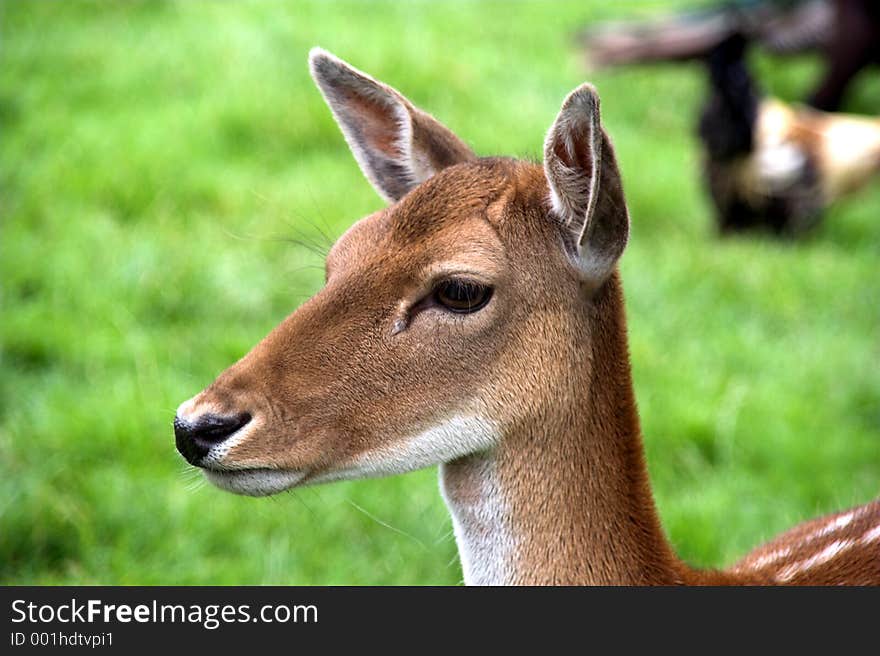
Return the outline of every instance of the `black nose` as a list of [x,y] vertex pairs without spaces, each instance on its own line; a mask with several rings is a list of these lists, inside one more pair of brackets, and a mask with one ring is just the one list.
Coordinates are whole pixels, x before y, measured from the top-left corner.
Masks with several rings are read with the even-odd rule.
[[221,443],[251,420],[251,414],[243,413],[238,415],[224,416],[209,414],[201,416],[191,422],[176,415],[174,421],[174,430],[177,449],[186,460],[194,465],[198,465],[209,452],[211,447]]

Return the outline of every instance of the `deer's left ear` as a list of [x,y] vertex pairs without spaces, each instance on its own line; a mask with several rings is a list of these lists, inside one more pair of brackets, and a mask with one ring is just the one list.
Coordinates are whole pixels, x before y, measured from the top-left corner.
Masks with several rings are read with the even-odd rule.
[[600,286],[612,272],[627,243],[629,231],[629,218],[616,159],[610,141],[601,126],[598,95],[592,85],[584,84],[569,94],[548,133],[544,148],[544,168],[551,192],[552,210],[568,232],[572,258],[583,278],[595,287]]
[[312,76],[330,108],[360,168],[382,197],[394,203],[417,185],[447,166],[475,159],[473,152],[450,130],[424,111],[418,109],[396,90],[360,71],[320,48],[310,51],[309,60]]

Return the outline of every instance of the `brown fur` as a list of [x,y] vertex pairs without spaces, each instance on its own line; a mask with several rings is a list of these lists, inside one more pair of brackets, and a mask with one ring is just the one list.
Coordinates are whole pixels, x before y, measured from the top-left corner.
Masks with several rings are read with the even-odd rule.
[[[487,468],[491,467],[504,498],[507,523],[515,540],[509,582],[525,584],[772,584],[789,558],[756,568],[759,557],[785,544],[799,560],[827,541],[803,542],[818,526],[806,523],[756,551],[728,572],[693,571],[675,556],[662,531],[650,489],[631,378],[621,280],[615,268],[604,281],[586,280],[572,263],[570,227],[552,215],[545,171],[533,164],[509,159],[472,160],[463,144],[444,151],[462,153],[462,161],[439,171],[391,206],[359,221],[338,241],[327,258],[327,285],[194,400],[218,414],[248,412],[255,418],[246,439],[230,448],[223,466],[303,471],[301,485],[397,450],[408,436],[436,425],[453,413],[472,412],[498,421],[500,437],[494,448],[445,461],[443,474],[446,494],[467,516],[470,508],[476,534],[490,530],[479,514]],[[463,269],[496,289],[490,304],[475,314],[454,316],[424,302],[438,278]],[[880,583],[877,543],[871,543],[791,579],[792,583]],[[592,219],[600,238],[591,248],[626,237],[626,210],[611,143],[603,136],[603,161],[612,173],[603,177],[603,199]],[[851,526],[857,538],[878,522],[880,503],[874,503]],[[620,241],[607,244],[611,252],[622,248]]]

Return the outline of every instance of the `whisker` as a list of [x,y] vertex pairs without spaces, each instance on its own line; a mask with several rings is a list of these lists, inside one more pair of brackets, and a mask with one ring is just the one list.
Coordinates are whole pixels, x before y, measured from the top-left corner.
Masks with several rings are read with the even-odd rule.
[[293,237],[281,236],[283,237],[264,238],[267,241],[283,242],[299,246],[324,259],[330,250],[326,250],[320,245],[308,240],[304,237]]
[[383,521],[360,506],[349,499],[345,500],[352,506],[369,518],[382,526],[411,539],[421,546],[423,549],[427,550],[428,546],[417,537],[393,526]]
[[201,489],[207,485],[207,481],[204,477],[199,479],[195,479],[186,484],[185,488],[188,493],[194,493]]
[[312,236],[319,238],[320,241],[314,243],[328,250],[334,244],[336,240],[316,223],[304,216],[300,216],[297,220],[296,224],[286,221],[290,230],[302,237],[305,233],[302,229],[301,224],[308,226],[313,232],[318,234]]
[[307,504],[300,494],[296,494],[294,490],[290,490],[294,499],[296,499],[308,512],[313,518],[318,518],[318,515],[312,507]]
[[441,535],[435,539],[434,544],[437,545],[448,542],[452,539],[454,539],[454,529],[450,529],[446,531]]
[[298,245],[325,259],[333,242],[321,231],[317,227],[311,226],[316,230],[321,233],[322,238],[328,243],[320,243],[313,240],[307,234],[297,227],[287,222],[294,235],[293,237],[285,236],[272,236],[266,235],[260,236],[237,233],[224,226],[220,228],[222,233],[228,237],[239,241],[256,242],[282,242],[291,243]]
[[332,231],[327,223],[326,218],[314,194],[311,186],[307,186],[307,191],[311,200],[317,216],[318,216],[327,230],[327,234],[318,226],[313,226],[324,238],[330,246],[337,240],[331,236],[333,231]]
[[[294,216],[298,221],[305,222],[315,229],[332,244],[332,240],[316,225],[308,221],[305,215],[285,207],[284,213],[288,213]],[[260,193],[253,189],[250,190],[252,195],[261,201],[267,206],[277,206],[277,204],[270,198]],[[309,197],[316,212],[321,218],[326,228],[326,221],[313,193],[309,187]],[[290,225],[289,217],[283,220]]]

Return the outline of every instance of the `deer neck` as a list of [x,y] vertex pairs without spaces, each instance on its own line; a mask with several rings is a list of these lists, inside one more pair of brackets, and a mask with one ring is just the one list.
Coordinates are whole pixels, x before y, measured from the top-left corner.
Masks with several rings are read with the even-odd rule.
[[593,319],[603,325],[595,326],[587,372],[580,381],[575,372],[567,394],[557,394],[558,402],[543,415],[507,428],[496,448],[442,465],[441,487],[452,517],[466,584],[670,584],[680,582],[685,572],[663,535],[651,494],[630,375],[622,297],[616,274],[595,296]]

